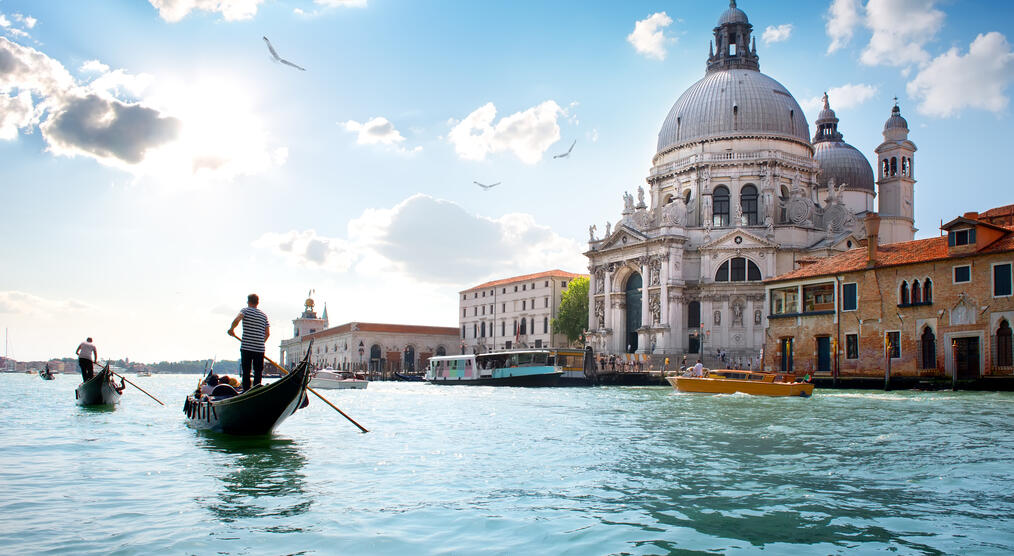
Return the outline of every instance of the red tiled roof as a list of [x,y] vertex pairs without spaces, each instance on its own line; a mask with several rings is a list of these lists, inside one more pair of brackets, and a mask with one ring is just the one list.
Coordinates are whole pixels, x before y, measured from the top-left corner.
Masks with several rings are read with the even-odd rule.
[[[947,237],[938,237],[877,246],[877,268],[922,263],[936,260],[965,258],[978,255],[1014,251],[1014,234],[1009,234],[980,250],[953,255],[949,254]],[[809,264],[791,272],[767,280],[764,282],[777,282],[822,276],[828,276],[867,269],[867,248],[856,248],[821,260],[813,264]]]
[[1005,206],[993,208],[979,214],[980,218],[985,217],[990,218],[994,217],[1007,216],[1014,216],[1014,204],[1010,204]]
[[369,332],[415,334],[450,335],[457,337],[460,330],[456,327],[445,327],[421,325],[412,325],[377,323],[351,322],[306,335],[316,338],[342,334],[351,332],[354,325],[358,332]]
[[580,277],[588,277],[588,275],[571,273],[556,269],[543,272],[519,276],[487,282],[471,288],[464,290],[458,293],[463,293],[510,283],[519,282],[536,279],[547,278],[563,278],[572,279]]

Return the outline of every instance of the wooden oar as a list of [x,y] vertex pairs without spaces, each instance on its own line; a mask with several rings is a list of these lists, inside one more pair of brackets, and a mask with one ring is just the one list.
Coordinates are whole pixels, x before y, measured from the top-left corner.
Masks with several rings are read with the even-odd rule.
[[126,382],[130,384],[139,390],[144,393],[157,402],[164,406],[165,404],[143,389],[138,386],[128,379],[109,369],[109,372],[115,376],[119,377]]
[[[349,416],[339,408],[316,391],[308,386],[305,388],[323,401],[360,429],[364,433],[370,432]],[[264,359],[281,371],[285,375],[289,374],[289,371],[284,368],[265,355],[264,354]],[[239,337],[234,336],[238,340],[242,341]]]

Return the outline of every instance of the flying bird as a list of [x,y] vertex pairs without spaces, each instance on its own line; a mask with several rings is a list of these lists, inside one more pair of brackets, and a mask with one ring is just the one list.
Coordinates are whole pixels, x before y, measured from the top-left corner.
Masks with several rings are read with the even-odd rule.
[[564,153],[556,155],[553,156],[553,159],[557,159],[569,157],[570,154],[576,144],[576,140],[574,140],[574,141],[568,150]]
[[498,182],[493,184],[487,185],[475,181],[472,182],[485,190],[488,190],[496,186],[501,184],[501,182]]
[[265,42],[274,61],[280,63],[290,66],[302,71],[306,71],[306,69],[280,57],[266,36],[261,36]]

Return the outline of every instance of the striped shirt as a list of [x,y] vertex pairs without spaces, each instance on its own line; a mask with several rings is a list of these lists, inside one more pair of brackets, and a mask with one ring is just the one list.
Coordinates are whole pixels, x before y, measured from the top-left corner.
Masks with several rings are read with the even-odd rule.
[[253,307],[245,307],[240,312],[243,317],[242,322],[243,329],[242,334],[241,350],[263,353],[266,350],[264,345],[266,341],[265,332],[269,325],[266,315],[258,309]]

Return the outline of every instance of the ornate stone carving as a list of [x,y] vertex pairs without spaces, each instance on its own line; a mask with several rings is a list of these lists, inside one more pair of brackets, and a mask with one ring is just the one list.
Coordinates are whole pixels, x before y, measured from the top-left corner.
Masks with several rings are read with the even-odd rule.
[[604,269],[600,266],[594,271],[595,281],[595,293],[605,293],[605,273]]
[[606,223],[605,232],[605,238],[609,238],[611,235],[611,224],[608,220]]
[[721,312],[720,310],[716,310],[713,315],[713,319],[714,325],[718,326],[719,325],[721,324]]
[[663,220],[664,224],[672,226],[684,226],[686,221],[687,211],[687,207],[682,198],[677,196],[674,200],[663,208]]
[[594,313],[596,318],[597,326],[600,330],[605,327],[604,317],[605,315],[604,300],[598,298],[595,302]]
[[652,317],[652,324],[657,325],[661,320],[661,305],[660,292],[656,291],[650,292],[649,301],[649,307]]
[[638,186],[637,190],[638,194],[638,202],[637,204],[638,208],[642,208],[646,206],[644,200],[644,190],[642,186]]
[[660,274],[662,261],[660,257],[652,257],[649,263],[649,286],[656,286],[660,285]]
[[958,302],[950,311],[950,326],[975,324],[976,310],[975,300],[966,294],[960,293]]
[[633,212],[633,196],[628,193],[630,192],[624,192],[623,196],[624,204],[624,208],[623,213],[625,214]]
[[732,326],[743,326],[743,315],[744,307],[745,303],[741,300],[737,300],[733,302],[731,309],[732,311]]
[[596,227],[593,223],[589,228],[589,242],[593,242],[596,241],[595,235]]
[[759,326],[762,322],[762,311],[758,309],[754,311],[754,324]]
[[811,211],[811,203],[807,200],[800,197],[794,197],[788,201],[787,212],[788,219],[795,225],[802,225],[809,220]]

